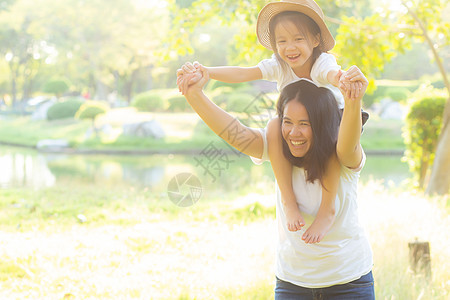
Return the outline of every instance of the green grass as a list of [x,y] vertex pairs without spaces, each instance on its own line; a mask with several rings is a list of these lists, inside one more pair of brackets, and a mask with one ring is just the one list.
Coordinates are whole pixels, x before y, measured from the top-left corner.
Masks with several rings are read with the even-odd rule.
[[[143,298],[172,299],[273,299],[274,278],[273,271],[275,220],[274,195],[248,194],[229,196],[226,202],[219,198],[199,202],[192,207],[180,208],[172,204],[165,196],[146,189],[78,184],[59,182],[60,186],[38,190],[26,189],[0,189],[0,249],[4,250],[0,264],[1,298],[27,299],[72,297],[76,299],[93,298],[124,299]],[[426,198],[422,195],[403,191],[388,191],[374,182],[362,186],[359,192],[362,221],[367,229],[374,253],[374,270],[377,299],[446,299],[449,294],[448,247],[449,197]],[[431,246],[432,278],[428,281],[409,270],[408,243],[416,237],[429,241]],[[76,217],[82,213],[88,221],[82,223]]]
[[52,139],[67,138],[71,144],[76,144],[77,140],[81,139],[86,131],[91,125],[91,123],[86,121],[78,121],[70,119],[51,121],[32,121],[27,117],[23,117],[19,118],[2,120],[0,123],[0,142],[4,142],[18,144],[28,146],[35,146],[39,140],[46,139]]
[[[94,226],[115,225],[132,225],[140,222],[144,219],[134,218],[134,214],[143,214],[145,221],[153,221],[156,217],[171,220],[188,216],[193,221],[200,221],[204,220],[213,221],[221,220],[233,223],[250,222],[273,217],[275,213],[274,207],[266,207],[257,202],[238,207],[230,205],[218,195],[209,195],[208,199],[204,199],[193,206],[185,209],[174,205],[168,198],[167,193],[153,193],[146,188],[126,188],[119,185],[98,187],[98,185],[80,181],[75,185],[72,181],[60,182],[60,186],[36,190],[23,188],[17,189],[0,190],[0,229],[11,231],[18,229],[27,231],[36,226],[51,225],[55,223],[63,227],[69,227],[80,223],[80,214],[86,217],[86,224]],[[227,197],[233,197],[231,192]]]
[[372,118],[368,120],[368,121],[364,127],[364,131],[361,137],[361,143],[364,149],[364,150],[393,151],[402,151],[406,148],[403,140],[402,133],[403,121],[395,120],[384,120]]

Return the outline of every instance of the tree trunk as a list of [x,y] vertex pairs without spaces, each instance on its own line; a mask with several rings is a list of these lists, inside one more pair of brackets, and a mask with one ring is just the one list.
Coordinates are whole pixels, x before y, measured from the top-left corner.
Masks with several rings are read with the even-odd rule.
[[436,194],[440,195],[444,195],[450,193],[450,155],[449,151],[450,147],[450,126],[448,123],[443,128],[441,132],[435,154],[435,157],[429,183],[426,190],[426,194],[431,195]]
[[427,152],[426,157],[426,159],[422,159],[419,175],[419,188],[422,190],[424,186],[427,172],[429,167],[429,156],[430,156]]
[[107,94],[108,94],[107,90],[107,86],[102,82],[98,79],[96,79],[96,92],[95,99],[100,100],[106,100],[107,98]]

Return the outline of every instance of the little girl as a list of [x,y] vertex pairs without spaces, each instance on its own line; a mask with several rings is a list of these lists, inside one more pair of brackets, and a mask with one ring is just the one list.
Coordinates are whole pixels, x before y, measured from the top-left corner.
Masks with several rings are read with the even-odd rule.
[[[269,3],[260,11],[256,25],[258,39],[263,46],[274,51],[272,58],[261,61],[256,67],[208,67],[210,78],[224,82],[235,83],[263,79],[276,82],[279,92],[289,83],[300,78],[307,78],[312,80],[319,86],[326,87],[333,91],[339,108],[345,107],[343,97],[338,88],[338,84],[346,84],[351,90],[352,82],[358,80],[357,74],[352,67],[347,72],[343,72],[333,56],[325,52],[334,48],[335,42],[323,19],[323,13],[319,6],[312,0],[291,0]],[[300,211],[301,203],[297,203],[292,186],[292,164],[282,155],[283,147],[289,147],[282,144],[281,129],[286,121],[275,118],[269,122],[267,130],[270,160],[280,190],[287,219],[287,226],[290,231],[301,230],[305,223]],[[307,243],[319,243],[331,227],[335,218],[335,201],[340,171],[340,164],[335,156],[327,162],[323,162],[322,169],[326,170],[322,185],[322,199],[320,207],[315,219],[301,238]],[[177,73],[181,93],[197,79],[191,76],[189,82],[183,79],[183,73],[197,73],[200,64],[185,63]],[[302,149],[302,136],[295,141],[290,139],[291,147]]]

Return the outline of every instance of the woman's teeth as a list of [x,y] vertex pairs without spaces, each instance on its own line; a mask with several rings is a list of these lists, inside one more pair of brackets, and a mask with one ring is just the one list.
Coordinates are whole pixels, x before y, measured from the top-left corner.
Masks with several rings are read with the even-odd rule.
[[291,139],[291,143],[296,146],[305,144],[307,142],[305,141],[292,141]]

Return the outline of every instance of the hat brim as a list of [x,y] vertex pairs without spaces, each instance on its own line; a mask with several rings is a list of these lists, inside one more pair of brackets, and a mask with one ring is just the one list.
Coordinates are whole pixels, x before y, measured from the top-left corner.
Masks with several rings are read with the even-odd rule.
[[335,45],[335,41],[331,33],[325,23],[323,19],[316,11],[311,8],[307,6],[296,3],[284,2],[272,2],[263,7],[258,16],[256,28],[257,34],[258,39],[261,44],[268,49],[273,50],[270,41],[270,37],[269,24],[271,19],[278,14],[282,12],[291,11],[303,13],[309,17],[318,25],[321,32],[321,37],[323,41],[323,51],[328,51],[332,49]]

